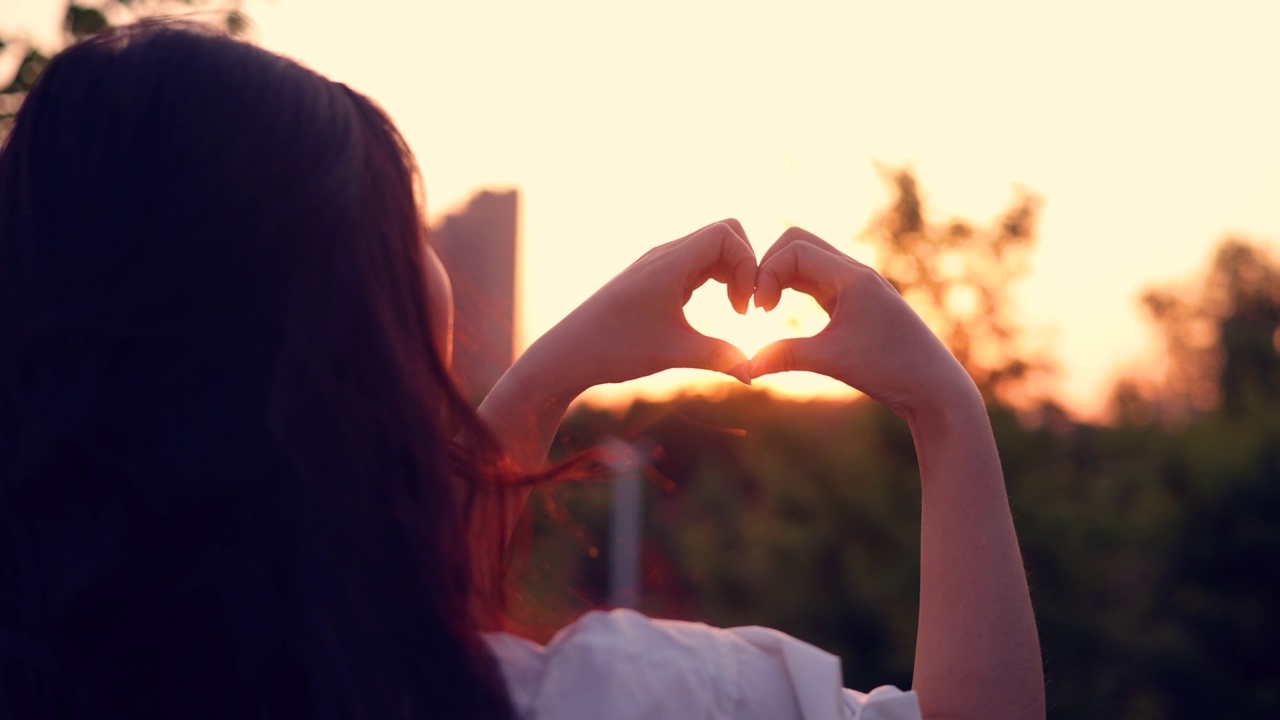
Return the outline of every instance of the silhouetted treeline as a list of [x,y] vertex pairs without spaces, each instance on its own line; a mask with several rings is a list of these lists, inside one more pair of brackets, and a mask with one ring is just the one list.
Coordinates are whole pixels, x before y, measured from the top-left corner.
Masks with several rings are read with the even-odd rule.
[[[1065,423],[1030,428],[999,408],[993,417],[1042,635],[1053,718],[1280,717],[1280,410],[1257,415],[1244,422],[1219,412],[1178,427]],[[905,423],[873,403],[797,403],[743,390],[718,399],[692,397],[665,404],[638,403],[622,416],[582,407],[565,423],[566,444],[584,446],[611,436],[628,439],[649,452],[642,610],[695,619],[719,625],[762,624],[795,634],[843,656],[848,686],[866,688],[884,682],[910,686],[918,590],[919,487],[913,446]],[[523,571],[543,607],[568,613],[607,602],[609,486],[604,482],[564,486],[552,491],[568,521],[537,502],[533,554]],[[558,598],[567,586],[577,592],[570,607]]]

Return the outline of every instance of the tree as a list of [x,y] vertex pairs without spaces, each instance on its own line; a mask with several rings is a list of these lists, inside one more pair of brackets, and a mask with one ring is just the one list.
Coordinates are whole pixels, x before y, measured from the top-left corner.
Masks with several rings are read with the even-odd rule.
[[1170,285],[1145,291],[1141,302],[1160,334],[1168,361],[1163,377],[1145,382],[1127,377],[1113,391],[1113,407],[1133,407],[1136,397],[1155,410],[1153,415],[1166,421],[1181,421],[1218,410],[1237,418],[1254,414],[1260,408],[1274,406],[1280,399],[1280,263],[1264,247],[1244,238],[1226,237],[1219,245],[1209,268],[1197,284]]
[[52,57],[67,45],[113,26],[152,17],[181,12],[193,13],[193,18],[223,27],[233,35],[242,36],[249,31],[249,19],[240,9],[241,0],[99,0],[95,3],[67,0],[63,17],[62,36],[58,46],[51,48],[38,48],[28,38],[14,35],[0,28],[0,54],[20,53],[22,57],[13,76],[0,90],[0,138],[5,135],[21,103]]
[[1051,366],[1044,356],[1027,348],[1023,331],[1014,319],[1012,288],[1028,269],[1027,259],[1034,246],[1041,202],[1038,196],[1019,190],[1010,206],[989,226],[984,227],[960,218],[937,224],[929,219],[914,175],[909,169],[896,169],[883,171],[896,196],[889,206],[875,215],[862,235],[877,247],[880,273],[895,286],[942,339],[975,380],[985,398],[1010,404],[1025,399],[1031,375],[1049,371]]

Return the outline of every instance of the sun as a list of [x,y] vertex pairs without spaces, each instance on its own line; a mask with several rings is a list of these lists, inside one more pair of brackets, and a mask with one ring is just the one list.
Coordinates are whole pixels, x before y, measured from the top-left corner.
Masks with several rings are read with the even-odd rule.
[[778,305],[770,313],[751,306],[746,316],[738,315],[729,304],[724,285],[716,282],[708,282],[694,293],[685,309],[685,315],[690,324],[703,334],[725,340],[736,346],[749,358],[771,342],[786,338],[812,336],[827,326],[828,316],[812,298],[792,291],[785,291]]

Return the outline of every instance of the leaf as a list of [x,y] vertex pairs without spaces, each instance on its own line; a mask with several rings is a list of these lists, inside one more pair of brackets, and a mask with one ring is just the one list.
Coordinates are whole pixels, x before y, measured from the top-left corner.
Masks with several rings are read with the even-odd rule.
[[73,38],[77,40],[102,31],[108,28],[110,24],[105,15],[98,9],[85,7],[69,3],[64,21],[64,30]]
[[49,61],[49,58],[34,50],[30,50],[22,60],[12,81],[9,85],[0,90],[0,94],[24,94],[30,89]]
[[239,10],[231,10],[227,15],[225,23],[227,31],[232,35],[238,37],[242,37],[247,33],[250,28],[250,22],[247,16]]

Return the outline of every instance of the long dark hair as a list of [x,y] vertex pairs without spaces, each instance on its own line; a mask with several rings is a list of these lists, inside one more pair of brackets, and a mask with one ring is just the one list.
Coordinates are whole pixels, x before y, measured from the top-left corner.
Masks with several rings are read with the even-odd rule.
[[[477,486],[511,479],[496,446],[452,385],[432,343],[424,271],[425,233],[413,157],[387,116],[365,97],[277,55],[197,27],[152,23],[108,31],[66,50],[51,62],[20,110],[0,154],[0,704],[23,717],[510,717],[499,671],[481,643],[467,522]],[[472,439],[465,448],[450,442],[458,433]]]

